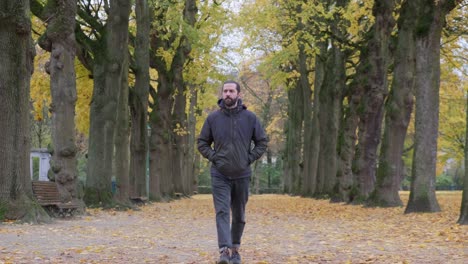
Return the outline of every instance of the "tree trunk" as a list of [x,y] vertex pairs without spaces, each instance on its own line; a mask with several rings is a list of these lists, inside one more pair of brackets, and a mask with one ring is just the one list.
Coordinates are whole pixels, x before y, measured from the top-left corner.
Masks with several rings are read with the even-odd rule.
[[[262,119],[261,121],[265,128],[267,128],[271,122],[272,117],[271,116],[271,111],[273,99],[273,93],[272,89],[268,83],[268,94],[267,99],[264,105],[263,106],[262,115]],[[267,165],[266,175],[267,177],[267,189],[271,188],[271,183],[272,161],[272,155],[271,151],[268,147],[266,151]],[[257,164],[257,163],[255,165],[255,170],[258,169],[256,168]],[[259,190],[260,188],[260,179],[259,181]],[[262,171],[265,172],[265,170]]]
[[74,65],[75,55],[75,27],[76,1],[72,0],[65,1],[49,1],[48,6],[52,8],[49,12],[50,18],[45,35],[42,40],[48,43],[45,48],[51,53],[48,69],[51,78],[50,83],[51,89],[52,103],[50,109],[52,116],[52,139],[54,152],[52,156],[51,167],[62,201],[67,202],[74,200],[74,202],[81,202],[81,197],[78,197],[77,188],[78,179],[77,176],[77,160],[76,158],[77,148],[75,144],[75,106],[77,98],[76,89],[76,77]]
[[409,200],[406,208],[405,213],[418,212],[436,212],[441,210],[436,198],[435,189],[437,146],[438,129],[439,101],[440,71],[440,41],[443,24],[445,17],[455,6],[455,1],[440,1],[436,2],[429,0],[421,0],[418,5],[426,7],[419,9],[417,15],[418,20],[415,26],[415,30],[416,44],[415,48],[416,70],[415,82],[416,96],[415,133],[415,143],[413,160],[411,190]]
[[[357,84],[361,81],[362,75],[356,74],[356,79],[349,85],[347,97],[347,106],[344,107],[343,112],[343,118],[338,140],[338,154],[339,158],[337,174],[338,186],[338,198],[334,197],[335,201],[341,200],[348,203],[353,201],[356,195],[355,184],[356,181],[354,171],[353,172],[354,162],[353,164],[356,148],[357,135],[356,132],[359,121],[358,113],[363,94],[362,86]],[[355,72],[362,72],[364,67],[361,63]],[[360,60],[364,60],[362,53],[360,59]]]
[[115,121],[115,115],[117,102],[115,96],[107,94],[105,83],[105,73],[104,58],[101,57],[95,58],[93,74],[93,97],[90,108],[90,122],[89,137],[88,160],[88,172],[86,180],[84,200],[87,205],[97,205],[101,203],[107,205],[111,202],[112,194],[111,184],[112,176],[113,136],[114,136],[113,129]]
[[114,141],[117,117],[117,112],[119,108],[121,85],[122,87],[122,76],[127,68],[125,65],[125,58],[126,54],[122,51],[127,49],[128,43],[128,16],[130,5],[129,0],[114,0],[110,2],[110,11],[105,31],[105,44],[102,45],[101,54],[96,54],[93,73],[94,77],[94,88],[90,114],[89,167],[85,191],[85,200],[87,204],[100,205],[105,207],[112,206],[112,193],[111,184],[113,175],[114,155]]
[[324,168],[324,178],[322,194],[325,194],[330,197],[331,197],[334,202],[338,193],[335,188],[337,184],[338,159],[337,152],[338,139],[342,108],[342,95],[346,86],[345,61],[346,59],[344,53],[336,43],[331,45],[330,54],[326,67],[324,84],[321,89],[321,96],[326,98],[320,103],[322,111],[325,112],[326,118],[326,122],[321,124],[321,129],[326,132],[321,139],[320,154],[327,162]]
[[0,125],[2,132],[0,139],[0,193],[0,218],[20,220],[33,223],[50,221],[49,217],[42,208],[32,201],[32,190],[29,167],[30,140],[29,135],[29,104],[30,78],[33,71],[33,61],[35,52],[31,36],[31,24],[29,16],[30,9],[29,1],[1,1],[0,6],[0,20],[1,24],[0,31],[0,74]]
[[320,123],[319,119],[320,107],[320,102],[319,97],[320,91],[324,78],[325,70],[326,44],[322,42],[318,44],[320,52],[315,58],[315,68],[313,104],[311,126],[304,136],[304,139],[311,142],[306,146],[304,151],[305,155],[304,162],[303,182],[302,187],[302,196],[311,197],[315,194],[317,187],[317,181],[318,165],[320,149]]
[[130,183],[129,179],[130,169],[130,122],[129,99],[128,74],[129,66],[128,40],[129,22],[129,17],[131,9],[131,2],[128,0],[118,0],[114,3],[119,7],[115,11],[116,21],[111,26],[111,34],[115,34],[114,41],[118,41],[119,45],[111,46],[114,50],[110,51],[115,60],[118,60],[121,66],[119,84],[119,99],[117,107],[117,113],[114,140],[115,162],[114,160],[116,189],[114,195],[114,201],[118,203],[122,206],[131,206],[129,198],[130,190]]
[[[172,178],[172,182],[174,186],[174,192],[186,195],[188,195],[188,190],[184,190],[184,180],[188,177],[185,174],[184,166],[188,163],[186,158],[187,150],[187,138],[188,134],[186,112],[186,102],[185,89],[182,74],[183,61],[174,60],[173,65],[176,63],[180,63],[176,70],[174,72],[174,84],[176,91],[174,103],[174,113],[172,118],[173,122],[172,123],[173,131],[175,130],[173,137],[173,142],[172,146],[173,150],[172,154],[173,154],[172,160],[173,164]],[[176,57],[181,55],[177,53]]]
[[303,118],[303,169],[300,176],[301,178],[300,184],[298,187],[298,194],[304,195],[309,189],[313,188],[315,183],[312,179],[315,175],[312,175],[312,165],[314,164],[314,160],[312,160],[313,154],[313,147],[314,142],[312,137],[314,128],[313,125],[313,118],[312,89],[309,80],[308,57],[305,52],[305,44],[301,43],[299,46],[299,72],[300,74],[299,81],[302,92]]
[[[267,164],[268,168],[267,173],[267,188],[271,190],[272,186],[272,176],[273,168],[272,151],[269,149],[268,148],[266,153],[267,159]],[[275,163],[279,162],[278,161],[277,159]]]
[[[151,133],[149,145],[150,151],[150,191],[149,198],[152,200],[158,200],[172,198],[174,191],[172,180],[173,164],[172,160],[173,156],[172,152],[173,142],[172,117],[173,100],[173,75],[165,60],[160,56],[156,56],[154,52],[150,52],[150,67],[155,68],[158,72],[158,83],[157,92],[150,91],[154,102],[149,120],[150,121]],[[169,5],[162,5],[162,3],[155,6],[155,18],[151,21],[150,38],[150,47],[152,51],[163,50],[167,50],[171,45],[170,41],[175,38],[168,32],[163,33],[159,31],[166,19],[166,15]],[[161,38],[163,34],[170,35],[169,40]]]
[[171,157],[172,155],[171,133],[170,118],[170,111],[164,109],[170,109],[172,100],[168,99],[163,99],[160,95],[158,98],[160,101],[156,110],[160,110],[157,119],[161,119],[157,122],[151,122],[150,160],[150,199],[155,200],[166,199],[172,197],[174,193],[174,190],[172,180],[172,161],[167,156]]
[[187,183],[186,181],[187,186],[185,188],[189,190],[189,194],[193,194],[196,189],[197,184],[196,177],[196,172],[198,169],[198,164],[196,160],[197,153],[195,149],[196,143],[196,122],[197,114],[196,116],[198,97],[198,91],[193,85],[190,90],[192,91],[189,100],[190,102],[188,118],[188,151],[187,149],[188,157],[188,161],[190,161],[186,165],[187,173],[186,171],[187,179]]
[[198,193],[198,188],[199,184],[198,179],[198,175],[200,175],[200,163],[202,156],[197,153],[194,153],[194,162],[193,166],[194,176],[193,182],[194,184],[193,188],[194,192]]
[[253,184],[252,192],[255,194],[260,194],[260,175],[258,172],[258,162],[254,162],[252,172],[252,177],[251,177]]
[[[322,195],[330,196],[332,202],[336,202],[349,201],[349,194],[352,184],[351,162],[354,155],[355,133],[358,119],[355,111],[351,115],[346,118],[352,128],[348,127],[346,145],[344,139],[344,122],[342,121],[343,111],[343,100],[346,89],[346,72],[345,65],[346,57],[345,50],[338,41],[331,37],[330,41],[331,47],[329,48],[328,55],[323,63],[324,79],[319,96],[321,111],[326,118],[320,128],[323,134],[325,131],[323,138],[320,138],[320,155],[324,161],[328,160],[330,164],[323,165],[319,165],[325,176],[323,187]],[[341,25],[346,25],[339,13],[335,15],[330,25],[333,35],[341,39],[345,39],[347,34]],[[335,4],[340,7],[344,7],[348,4],[349,0],[338,0]],[[354,105],[348,101],[348,105],[355,110]],[[349,162],[346,167],[343,159]],[[323,53],[325,53],[326,47],[322,47]],[[346,153],[349,156],[341,156]],[[348,167],[348,172],[344,169]]]
[[137,28],[135,48],[135,62],[136,66],[135,73],[135,87],[130,100],[131,110],[131,147],[130,176],[131,196],[141,197],[146,195],[146,169],[148,150],[148,133],[147,129],[148,123],[147,119],[150,78],[149,73],[149,43],[150,21],[148,0],[136,0],[136,18]]
[[365,201],[374,190],[376,178],[377,148],[380,142],[383,113],[383,105],[387,92],[388,81],[387,80],[388,66],[390,62],[389,46],[391,33],[395,23],[393,15],[395,0],[384,0],[374,2],[373,13],[375,18],[375,22],[369,33],[369,40],[368,45],[365,50],[361,51],[365,56],[365,60],[360,63],[368,64],[364,67],[365,72],[359,72],[356,74],[364,74],[365,78],[363,83],[364,95],[361,108],[359,127],[358,154],[355,158],[356,160],[357,196],[354,202],[359,203]]
[[[156,113],[153,109],[152,124],[152,129],[157,129],[157,131],[152,131],[152,136],[156,137],[150,140],[152,144],[164,144],[166,145],[152,146],[152,155],[150,159],[157,163],[150,167],[158,171],[151,171],[150,174],[154,181],[160,183],[159,187],[162,196],[172,197],[175,192],[187,195],[191,193],[183,186],[187,186],[187,175],[183,175],[185,171],[192,168],[187,153],[187,132],[186,97],[184,89],[186,85],[183,78],[183,69],[191,51],[191,46],[187,36],[179,34],[184,34],[186,30],[167,31],[166,27],[161,27],[155,26],[155,32],[151,36],[151,48],[156,51],[161,49],[166,50],[173,50],[174,56],[170,62],[161,56],[154,56],[150,58],[150,65],[158,70],[158,91],[156,95],[155,103]],[[183,18],[186,24],[179,26],[184,27],[193,27],[196,21],[195,16],[197,12],[196,1],[192,0],[186,0],[184,5]],[[156,21],[160,24],[171,18],[167,18],[167,13],[170,6],[161,4],[156,7]],[[156,159],[156,154],[153,150],[164,154]],[[162,29],[165,32],[157,32]]]
[[171,116],[171,112],[173,101],[171,94],[172,88],[169,88],[170,84],[166,79],[166,74],[160,74],[158,78],[158,90],[153,109],[150,115],[150,124],[151,128],[150,147],[150,199],[153,200],[167,199],[173,196],[174,190],[172,180],[172,150],[173,152],[172,145],[173,140]]
[[130,171],[130,131],[129,104],[128,106],[129,97],[128,76],[124,73],[128,73],[128,58],[124,61],[122,80],[119,102],[117,112],[117,119],[114,139],[115,157],[115,166],[116,188],[114,195],[114,200],[124,206],[130,206],[130,181],[129,177]]
[[413,30],[415,22],[415,14],[419,8],[416,2],[412,1],[405,1],[400,12],[397,45],[395,53],[394,69],[392,87],[385,109],[385,128],[382,143],[375,191],[368,201],[368,205],[382,206],[386,207],[399,206],[403,205],[399,195],[400,186],[404,176],[402,154],[403,156],[404,142],[410,120],[412,110],[414,101],[414,78],[415,74],[414,41],[414,37]]
[[300,85],[296,85],[296,87],[288,89],[288,98],[289,102],[288,107],[288,116],[286,132],[286,153],[284,169],[284,192],[295,195],[300,193],[301,167],[302,137],[302,123],[303,119],[302,92]]
[[[323,197],[334,197],[333,191],[337,181],[337,144],[341,114],[342,94],[345,89],[346,76],[345,73],[345,56],[338,46],[337,48],[338,43],[332,42],[328,51],[324,51],[323,57],[324,61],[324,75],[319,94],[317,94],[320,107],[319,115],[320,125],[320,147],[318,164],[317,169],[317,188],[313,196]],[[335,34],[340,34],[333,23],[332,28]]]
[[[189,55],[192,49],[191,44],[187,36],[183,35],[182,34],[180,42],[181,42],[180,46],[177,50],[171,67],[174,75],[175,101],[173,119],[173,130],[178,131],[179,132],[174,133],[173,170],[173,181],[175,192],[181,193],[185,195],[192,195],[188,187],[188,182],[193,173],[189,152],[188,142],[189,138],[187,108],[186,110],[187,100],[187,95],[190,91],[186,91],[186,84],[183,75],[183,69],[189,57]],[[198,11],[195,0],[185,0],[185,4],[183,14],[184,21],[188,24],[183,26],[194,27],[196,20],[195,16]]]
[[175,95],[174,102],[174,108],[172,116],[172,122],[173,140],[171,146],[173,150],[172,153],[173,155],[171,159],[173,163],[172,168],[172,183],[174,187],[174,192],[185,195],[189,195],[189,191],[185,189],[185,185],[184,182],[187,178],[185,166],[190,165],[187,159],[188,145],[187,147],[188,139],[188,133],[186,109],[187,102],[185,84],[183,78],[183,67],[185,63],[185,56],[183,56],[183,48],[181,47],[176,53],[172,65],[173,83]]
[[[458,220],[458,223],[462,225],[468,225],[468,170],[466,169],[465,170],[465,172],[463,180],[463,190],[461,208],[460,212],[460,216]],[[465,168],[466,168],[468,168],[468,96],[466,96],[467,100],[466,109],[466,124],[465,141],[464,156],[465,160],[464,162]]]

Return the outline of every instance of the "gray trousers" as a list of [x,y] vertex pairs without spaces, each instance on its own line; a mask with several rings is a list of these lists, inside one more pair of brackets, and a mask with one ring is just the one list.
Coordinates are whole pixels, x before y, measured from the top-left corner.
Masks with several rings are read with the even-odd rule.
[[[248,199],[249,191],[250,177],[248,177],[237,179],[229,179],[225,177],[212,175],[211,179],[212,185],[212,191],[214,204],[216,215],[216,220],[218,243],[219,248],[228,247],[240,247],[242,236],[245,224],[245,209]],[[230,215],[232,209],[232,224],[230,224]]]

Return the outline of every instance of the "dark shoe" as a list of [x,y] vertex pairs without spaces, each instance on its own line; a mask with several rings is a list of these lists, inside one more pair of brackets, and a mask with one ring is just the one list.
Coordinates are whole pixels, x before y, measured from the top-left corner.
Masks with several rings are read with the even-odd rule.
[[241,264],[241,257],[237,248],[232,248],[231,250],[232,252],[230,260],[230,264]]
[[229,264],[230,258],[230,256],[229,251],[227,247],[225,247],[220,249],[220,253],[219,262],[218,260],[217,264]]

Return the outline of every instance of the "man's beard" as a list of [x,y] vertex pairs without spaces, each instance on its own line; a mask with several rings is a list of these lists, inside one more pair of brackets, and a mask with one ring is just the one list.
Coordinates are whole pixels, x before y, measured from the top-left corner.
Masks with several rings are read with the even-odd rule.
[[225,106],[229,108],[233,106],[237,103],[238,99],[237,97],[233,99],[234,98],[229,98],[229,97],[225,99],[224,100]]

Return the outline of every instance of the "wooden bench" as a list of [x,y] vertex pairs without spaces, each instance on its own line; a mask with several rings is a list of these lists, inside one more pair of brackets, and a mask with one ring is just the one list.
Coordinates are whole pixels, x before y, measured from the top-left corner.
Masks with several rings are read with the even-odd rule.
[[65,203],[61,201],[59,192],[57,186],[56,182],[44,181],[32,181],[32,187],[34,195],[40,205],[55,216],[64,216],[68,215],[72,216],[75,210],[79,208],[79,205],[71,202]]
[[148,201],[148,198],[143,196],[133,196],[129,197],[130,201],[134,204],[138,205],[139,206],[145,205]]

